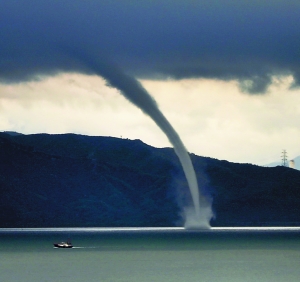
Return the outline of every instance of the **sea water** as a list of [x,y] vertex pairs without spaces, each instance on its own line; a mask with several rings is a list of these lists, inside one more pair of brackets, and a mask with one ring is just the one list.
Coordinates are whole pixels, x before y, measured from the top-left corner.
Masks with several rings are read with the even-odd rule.
[[[209,230],[186,230],[182,228],[77,228],[54,229],[0,229],[0,281],[40,282],[47,281],[55,282],[68,281],[77,282],[110,281],[114,282],[122,281],[212,281],[299,281],[300,273],[300,228],[270,229],[256,229],[216,228]],[[60,249],[52,247],[54,242],[65,241],[70,237],[75,248],[69,249]]]

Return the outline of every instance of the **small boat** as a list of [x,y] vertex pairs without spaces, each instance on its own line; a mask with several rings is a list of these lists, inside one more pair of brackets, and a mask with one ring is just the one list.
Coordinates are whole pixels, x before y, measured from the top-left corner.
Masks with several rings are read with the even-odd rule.
[[59,248],[73,248],[73,246],[70,240],[69,241],[69,238],[67,242],[54,243],[54,245],[53,243],[54,247]]

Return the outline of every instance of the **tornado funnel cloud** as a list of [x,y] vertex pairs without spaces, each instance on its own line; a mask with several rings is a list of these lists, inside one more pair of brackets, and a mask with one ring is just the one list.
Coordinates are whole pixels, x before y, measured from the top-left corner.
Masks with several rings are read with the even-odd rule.
[[196,175],[189,155],[184,145],[179,136],[166,118],[159,109],[157,104],[154,100],[141,84],[141,83],[131,76],[123,72],[116,66],[104,60],[98,63],[93,60],[84,60],[85,64],[93,71],[104,78],[110,86],[117,88],[127,99],[142,110],[146,114],[151,117],[158,126],[166,135],[170,142],[173,146],[176,153],[182,166],[191,194],[194,206],[191,210],[190,207],[185,214],[187,226],[198,227],[209,227],[209,221],[211,217],[207,216],[203,217],[200,206],[200,197],[202,197],[199,192]]

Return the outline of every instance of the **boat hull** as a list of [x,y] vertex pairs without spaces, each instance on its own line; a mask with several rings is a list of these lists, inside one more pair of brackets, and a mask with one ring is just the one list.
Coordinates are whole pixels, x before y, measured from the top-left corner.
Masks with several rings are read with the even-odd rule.
[[73,248],[73,245],[72,245],[68,243],[54,243],[54,245],[53,243],[54,247],[59,248]]

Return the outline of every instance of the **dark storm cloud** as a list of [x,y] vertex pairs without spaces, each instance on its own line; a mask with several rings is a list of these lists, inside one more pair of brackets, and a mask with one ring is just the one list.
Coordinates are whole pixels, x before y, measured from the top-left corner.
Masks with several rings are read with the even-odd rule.
[[200,77],[222,79],[238,79],[242,90],[251,93],[264,92],[272,81],[272,75],[294,75],[294,86],[300,86],[300,19],[300,1],[197,1],[188,0],[182,1],[128,0],[92,1],[66,0],[62,1],[30,0],[9,1],[3,0],[0,4],[0,76],[2,81],[15,82],[30,79],[37,75],[52,74],[61,71],[78,71],[86,73],[93,73],[89,62],[85,62],[82,56],[76,57],[77,52],[70,52],[70,50],[78,50],[78,54],[86,53],[88,58],[94,58],[101,62],[101,57],[114,61],[130,74],[137,77],[158,78],[171,77],[177,79],[193,77]]

